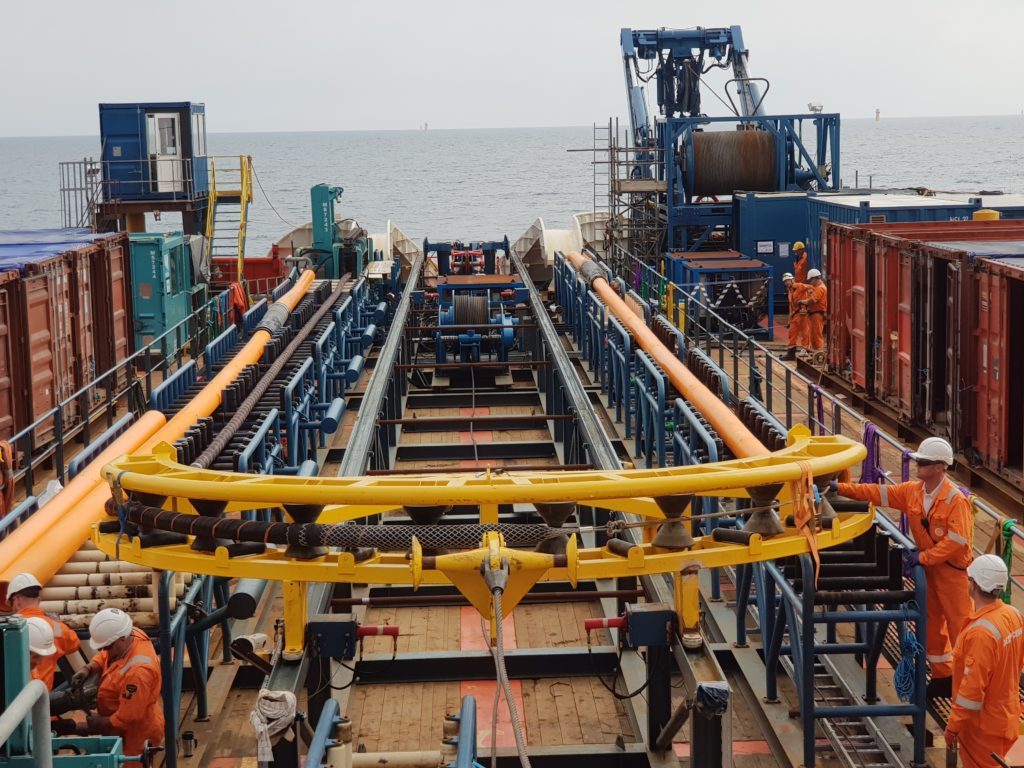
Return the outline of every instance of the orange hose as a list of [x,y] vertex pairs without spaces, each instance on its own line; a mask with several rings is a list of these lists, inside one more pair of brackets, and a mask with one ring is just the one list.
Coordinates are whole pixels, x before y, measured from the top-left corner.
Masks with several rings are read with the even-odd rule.
[[[101,468],[126,453],[149,453],[160,442],[172,443],[183,435],[197,420],[213,413],[220,403],[223,390],[236,378],[244,367],[258,361],[271,337],[269,332],[259,329],[237,355],[180,411],[169,421],[158,411],[148,411],[128,430],[94,460],[55,497],[0,543],[0,603],[5,602],[7,583],[18,573],[29,572],[45,584],[89,538],[92,525],[103,519],[105,502],[110,498],[110,489],[101,478]],[[313,271],[305,270],[294,285],[279,301],[293,310],[305,295],[315,276]]]
[[[748,458],[768,454],[769,450],[752,434],[734,412],[697,379],[676,356],[672,354],[647,326],[643,319],[637,316],[612,288],[603,277],[595,277],[591,283],[591,288],[635,338],[642,349],[649,354],[668,376],[678,392],[684,396],[708,420],[737,458]],[[563,254],[578,272],[589,258],[577,252]]]

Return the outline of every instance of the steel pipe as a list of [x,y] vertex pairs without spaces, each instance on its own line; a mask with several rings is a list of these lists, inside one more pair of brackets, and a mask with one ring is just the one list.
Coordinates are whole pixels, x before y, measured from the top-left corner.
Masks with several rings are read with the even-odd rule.
[[[161,412],[148,411],[125,433],[86,467],[69,485],[0,543],[0,603],[6,602],[6,589],[10,579],[20,572],[31,572],[44,584],[61,569],[89,537],[91,525],[103,519],[105,502],[110,498],[110,489],[101,477],[101,468],[125,453],[150,453],[161,442],[174,443],[197,421],[212,414],[220,404],[223,391],[245,367],[258,362],[273,334],[264,321],[241,351],[183,408],[169,422]],[[285,319],[305,295],[314,279],[314,272],[307,270],[302,273],[294,285],[275,305],[285,309]]]
[[749,458],[768,454],[769,450],[750,432],[737,415],[692,374],[680,360],[668,350],[641,318],[636,315],[611,287],[593,261],[578,252],[568,252],[564,256],[584,278],[589,280],[590,287],[601,299],[609,309],[636,339],[640,347],[649,354],[668,376],[678,392],[691,403],[708,421],[738,458]]
[[33,764],[39,768],[53,768],[50,725],[49,691],[44,683],[38,680],[31,680],[10,703],[0,717],[0,745],[5,744],[12,734],[31,713],[32,721],[32,752]]

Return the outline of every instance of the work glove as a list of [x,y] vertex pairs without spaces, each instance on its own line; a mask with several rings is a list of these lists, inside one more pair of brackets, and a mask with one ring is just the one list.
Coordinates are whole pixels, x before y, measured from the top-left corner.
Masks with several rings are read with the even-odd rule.
[[110,727],[110,718],[108,717],[93,713],[89,713],[86,720],[86,724],[89,733],[97,734],[102,734],[108,732]]
[[920,564],[920,559],[919,561],[920,554],[919,550],[915,549],[913,550],[907,550],[904,555],[904,560],[907,568],[912,568]]
[[828,484],[828,489],[833,493],[838,493],[838,481],[835,479],[831,479]]
[[66,718],[56,718],[51,725],[52,730],[59,736],[67,736],[74,735],[76,732],[78,724],[74,720]]
[[952,731],[947,728],[944,733],[945,742],[947,749],[954,750],[958,748],[958,740],[957,733]]
[[71,688],[75,689],[80,688],[86,683],[92,673],[91,668],[87,665],[86,665],[74,673],[71,679],[70,684]]

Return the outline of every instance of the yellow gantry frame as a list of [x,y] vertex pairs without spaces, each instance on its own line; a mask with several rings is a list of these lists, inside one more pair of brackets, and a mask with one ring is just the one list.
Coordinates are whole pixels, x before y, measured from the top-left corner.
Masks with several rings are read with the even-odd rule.
[[[747,489],[770,485],[782,485],[778,498],[784,506],[807,467],[815,477],[834,475],[864,459],[865,447],[843,436],[814,436],[801,425],[791,430],[787,448],[762,457],[683,467],[610,471],[564,471],[493,474],[489,471],[445,476],[384,476],[345,478],[259,476],[192,468],[176,463],[172,447],[163,443],[150,455],[123,457],[105,467],[102,473],[120,498],[120,492],[142,492],[168,498],[165,508],[192,513],[191,499],[228,501],[228,512],[298,504],[323,505],[319,523],[336,523],[375,516],[409,505],[477,505],[481,522],[494,522],[500,504],[575,502],[656,520],[665,518],[653,498],[674,495],[748,497]],[[287,558],[280,549],[233,558],[221,547],[212,555],[193,552],[187,544],[143,549],[136,540],[93,531],[94,542],[107,555],[152,568],[236,578],[278,579],[286,585],[285,655],[300,654],[305,617],[305,584],[309,582],[339,582],[406,585],[451,584],[457,587],[485,617],[495,620],[480,564],[508,559],[511,577],[503,601],[506,615],[538,580],[567,580],[575,586],[581,580],[673,573],[681,626],[692,629],[698,617],[695,568],[739,565],[808,553],[809,543],[804,534],[789,526],[783,534],[767,539],[755,534],[747,544],[717,542],[708,537],[698,537],[693,549],[669,552],[645,543],[621,557],[604,548],[580,549],[574,535],[563,557],[506,547],[499,533],[485,534],[478,549],[425,558],[415,538],[411,554],[379,552],[358,564],[351,552],[339,552],[306,562]],[[872,513],[840,514],[830,529],[817,533],[818,547],[827,548],[861,535],[873,525]]]

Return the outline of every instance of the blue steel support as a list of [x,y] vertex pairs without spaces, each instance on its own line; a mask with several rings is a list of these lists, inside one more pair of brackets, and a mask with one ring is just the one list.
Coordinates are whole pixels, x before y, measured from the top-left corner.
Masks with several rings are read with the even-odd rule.
[[608,331],[608,403],[609,407],[615,406],[615,420],[624,423],[626,439],[632,437],[632,399],[631,384],[633,351],[632,336],[616,317],[608,316]]
[[321,768],[324,764],[328,750],[336,744],[332,737],[336,726],[341,722],[339,705],[336,699],[330,698],[325,701],[312,738],[308,748],[306,759],[304,764],[305,768]]
[[459,714],[457,718],[459,725],[458,736],[453,740],[456,747],[456,754],[454,760],[448,764],[449,768],[478,768],[477,759],[477,743],[476,704],[475,697],[471,695],[465,695],[462,700]]
[[653,457],[657,456],[658,466],[663,467],[667,466],[666,453],[666,431],[667,425],[666,400],[668,377],[645,351],[637,349],[635,353],[635,359],[638,370],[634,378],[634,390],[637,409],[636,432],[634,454],[645,458],[645,466],[649,468],[653,466]]

